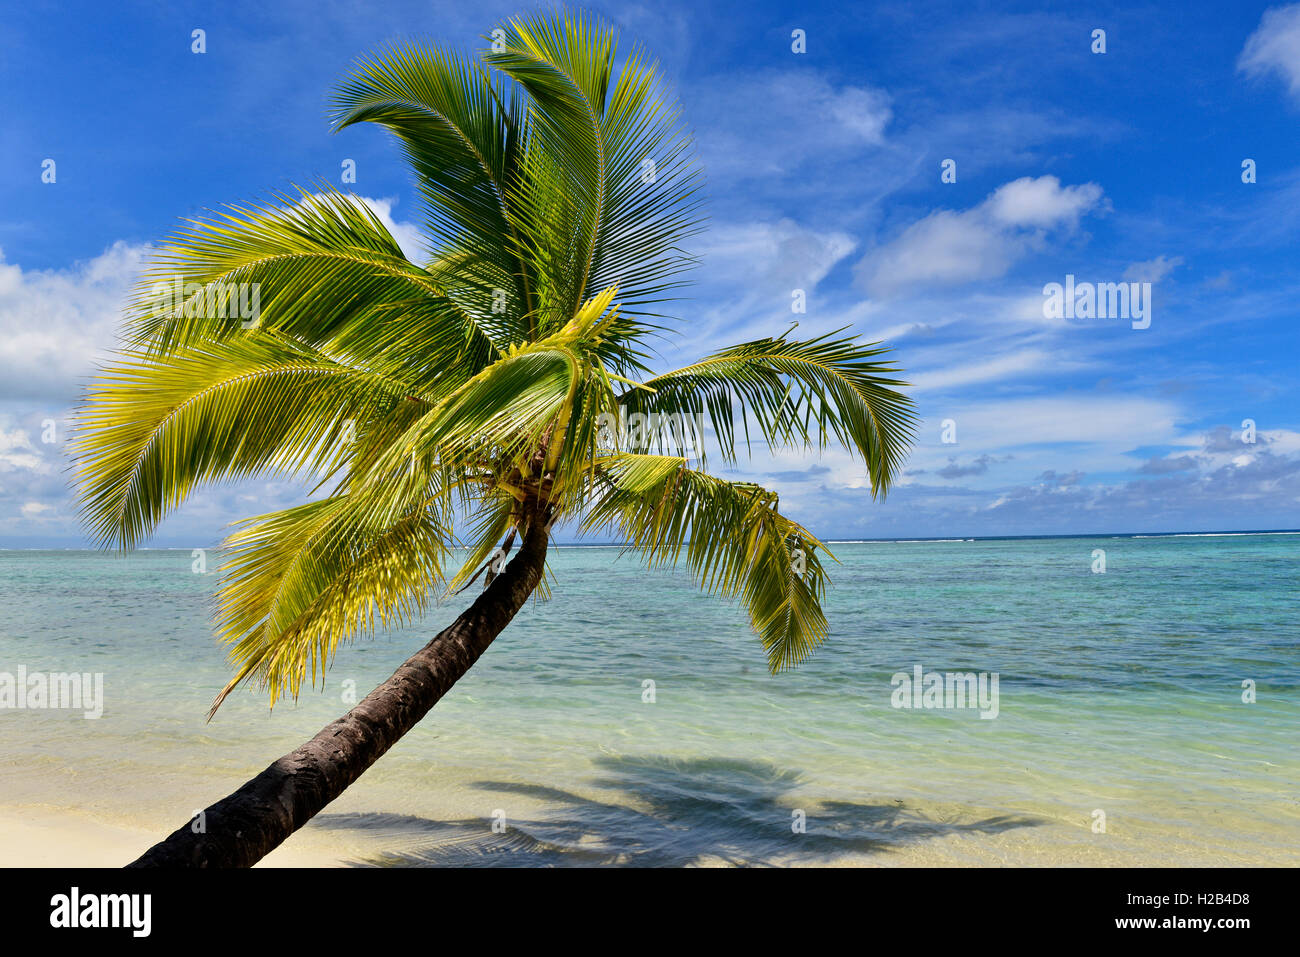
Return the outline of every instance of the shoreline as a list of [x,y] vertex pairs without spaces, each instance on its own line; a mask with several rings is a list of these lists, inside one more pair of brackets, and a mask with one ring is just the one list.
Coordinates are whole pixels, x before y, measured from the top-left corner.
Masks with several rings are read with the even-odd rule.
[[[782,867],[1048,867],[1239,867],[1278,866],[1278,860],[1253,859],[1250,854],[1223,855],[1206,848],[1173,857],[1149,854],[1152,848],[1120,834],[1101,845],[1089,836],[1086,828],[1064,827],[1061,820],[1042,820],[1042,825],[1019,835],[982,832],[936,834],[923,841],[880,847],[868,852],[802,859],[798,853],[768,857],[765,862]],[[0,805],[0,869],[25,867],[119,869],[130,863],[166,834],[105,819],[77,809],[47,805]],[[466,866],[467,861],[420,860],[420,849],[428,847],[419,830],[400,836],[390,829],[354,840],[340,840],[338,831],[308,825],[254,866],[270,868],[319,868],[373,866],[379,857],[400,864],[408,848],[412,853],[405,866],[422,867]],[[723,867],[739,863],[731,853],[708,853],[679,864],[649,863],[632,858],[599,866],[672,866]],[[555,860],[499,858],[498,867],[554,866]],[[573,866],[593,866],[593,862],[574,859]]]

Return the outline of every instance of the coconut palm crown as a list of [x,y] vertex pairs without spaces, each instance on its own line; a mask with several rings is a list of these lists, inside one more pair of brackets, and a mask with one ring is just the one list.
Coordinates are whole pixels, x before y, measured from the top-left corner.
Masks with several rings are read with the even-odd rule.
[[395,136],[415,174],[428,248],[426,261],[411,262],[374,212],[356,197],[321,185],[191,221],[160,246],[130,302],[121,352],[96,377],[80,410],[76,446],[82,512],[98,545],[130,550],[202,484],[255,477],[297,477],[315,484],[309,502],[240,522],[227,539],[215,619],[220,638],[229,644],[234,676],[213,707],[245,680],[279,698],[321,678],[340,642],[413,621],[438,597],[493,578],[517,535],[562,525],[584,535],[614,536],[652,566],[685,562],[703,589],[742,601],[774,672],[801,662],[826,636],[824,545],[779,510],[777,495],[755,484],[714,478],[691,430],[623,427],[661,415],[705,425],[709,456],[731,465],[756,443],[773,449],[822,450],[832,441],[862,460],[873,496],[888,491],[912,438],[912,409],[881,346],[838,333],[800,340],[787,333],[725,348],[675,371],[655,371],[657,339],[690,323],[665,312],[695,263],[681,245],[701,228],[701,179],[688,136],[651,60],[638,48],[619,61],[616,34],[593,20],[552,14],[508,22],[477,59],[414,42],[388,48],[358,63],[333,94],[333,127],[377,123]]

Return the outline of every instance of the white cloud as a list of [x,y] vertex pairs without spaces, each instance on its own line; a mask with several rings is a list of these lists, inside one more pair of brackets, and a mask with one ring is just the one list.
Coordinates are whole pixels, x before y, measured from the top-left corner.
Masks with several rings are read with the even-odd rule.
[[96,257],[63,270],[24,270],[19,265],[6,263],[0,254],[0,384],[0,398],[58,403],[63,406],[75,399],[79,384],[114,343],[122,305],[149,247],[118,242]]
[[856,143],[880,144],[893,117],[890,96],[882,90],[860,86],[837,87],[822,76],[801,71],[767,74],[750,83],[734,79],[728,81],[737,96],[743,97],[750,110],[760,112],[768,123],[781,125],[797,136],[807,132],[814,125],[820,133],[804,144],[814,151],[828,143],[840,146]]
[[1253,443],[1243,442],[1241,430],[1225,427],[1220,427],[1209,432],[1189,437],[1188,444],[1197,447],[1199,461],[1208,467],[1219,468],[1229,465],[1241,466],[1265,454],[1292,457],[1300,453],[1300,433],[1285,429],[1261,430],[1257,432]]
[[784,294],[787,309],[791,289],[813,290],[838,262],[853,251],[856,242],[848,234],[836,231],[818,232],[804,228],[788,218],[774,222],[722,225],[711,230],[699,249],[710,277],[724,283],[737,282]]
[[[1031,476],[1059,472],[1053,487],[1074,488],[1083,473],[1124,473],[1134,469],[1133,448],[1145,445],[1195,445],[1201,438],[1181,433],[1177,424],[1182,415],[1177,406],[1167,401],[1134,396],[1057,397],[1034,395],[1020,398],[954,403],[923,409],[916,442],[908,456],[905,469],[895,482],[897,488],[937,485],[955,478],[962,487],[996,489]],[[862,464],[834,443],[815,457],[801,450],[766,450],[757,445],[754,461],[741,461],[738,476],[774,487],[792,510],[817,510],[826,489],[867,489],[870,483]],[[813,461],[827,469],[808,481],[773,480],[774,470],[805,471]],[[952,418],[956,424],[956,444],[941,443],[941,419]]]
[[1074,228],[1082,214],[1095,207],[1103,194],[1098,184],[1090,183],[1062,188],[1057,177],[1048,175],[1037,178],[1023,177],[1003,185],[988,198],[984,205],[992,219],[1012,227],[1018,227],[1050,229],[1059,227]]
[[884,130],[892,118],[889,95],[877,90],[858,87],[846,87],[837,93],[827,87],[818,91],[820,95],[814,98],[813,107],[817,107],[819,99],[821,106],[830,117],[864,142],[871,144],[878,144],[884,142]]
[[[66,407],[78,397],[81,385],[114,348],[122,317],[122,308],[151,247],[118,241],[95,258],[58,270],[24,270],[20,264],[6,262],[0,250],[0,399],[48,405],[51,411]],[[392,212],[397,200],[361,197],[395,238],[408,257],[419,263],[424,260],[423,237],[416,225],[394,220]]]
[[868,291],[879,295],[927,280],[942,283],[957,283],[983,277],[994,277],[1004,274],[1014,257],[1013,244],[1000,239],[981,217],[941,210],[909,227],[893,244],[871,254],[864,260],[859,275],[864,277]]
[[1238,59],[1238,69],[1252,76],[1276,74],[1286,81],[1290,93],[1300,100],[1300,3],[1268,10],[1263,15],[1257,28],[1248,39]]
[[1154,259],[1130,265],[1125,271],[1122,278],[1127,281],[1152,282],[1158,282],[1183,263],[1183,257],[1166,258],[1163,254]]
[[978,206],[961,212],[940,209],[908,227],[895,240],[868,253],[856,268],[858,279],[872,295],[886,296],[919,283],[957,283],[1003,276],[1015,261],[1041,244],[1050,232],[1069,232],[1077,227],[1080,217],[1100,207],[1103,195],[1101,187],[1093,183],[1062,187],[1055,175],[1036,178],[1025,177],[1003,185]]
[[990,451],[1042,443],[1092,443],[1101,446],[1125,448],[1171,443],[1176,437],[1177,408],[1169,402],[1131,396],[1094,396],[1083,398],[1040,396],[976,404],[954,412],[961,445],[981,451]]
[[0,427],[0,472],[27,471],[46,473],[51,472],[51,467],[33,444],[28,434],[22,429],[7,430]]

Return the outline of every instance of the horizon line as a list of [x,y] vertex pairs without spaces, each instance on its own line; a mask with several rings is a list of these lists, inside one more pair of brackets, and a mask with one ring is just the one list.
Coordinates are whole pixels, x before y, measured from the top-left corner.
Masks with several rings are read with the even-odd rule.
[[[990,541],[1096,538],[1201,537],[1300,534],[1300,529],[1286,528],[1282,529],[1218,529],[1164,532],[1110,532],[990,535],[911,536],[863,538],[822,539],[823,544],[927,543],[959,543]],[[99,548],[89,545],[34,545],[24,546],[0,545],[0,551],[80,551],[111,554],[128,554],[141,551],[191,551],[197,548],[221,551],[222,544],[142,546],[125,553],[113,549]],[[583,548],[637,548],[633,542],[554,541],[552,547]],[[451,550],[465,550],[470,546],[451,546]]]

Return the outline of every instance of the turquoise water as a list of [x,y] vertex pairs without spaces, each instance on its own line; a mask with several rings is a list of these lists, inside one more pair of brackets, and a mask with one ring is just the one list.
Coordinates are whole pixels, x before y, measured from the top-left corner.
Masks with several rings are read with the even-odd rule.
[[[554,598],[530,605],[425,721],[290,843],[308,848],[324,862],[391,864],[1294,864],[1300,840],[1300,589],[1300,535],[1051,539],[834,545],[829,642],[798,671],[772,677],[738,607],[696,592],[685,573],[648,573],[614,547],[552,550]],[[341,691],[350,679],[361,696],[455,615],[469,595],[442,606],[423,625],[342,650],[325,687],[270,713],[255,692],[235,694],[210,725],[202,718],[228,672],[207,620],[216,575],[193,575],[189,551],[147,551],[125,558],[87,552],[0,551],[0,670],[104,672],[106,704],[99,721],[71,711],[0,711],[0,806],[74,812],[164,835],[346,710]],[[999,715],[989,721],[973,710],[892,708],[891,675],[923,671],[997,673]],[[1096,548],[1106,551],[1106,573],[1091,572]],[[1242,702],[1245,680],[1255,681],[1257,701]]]

